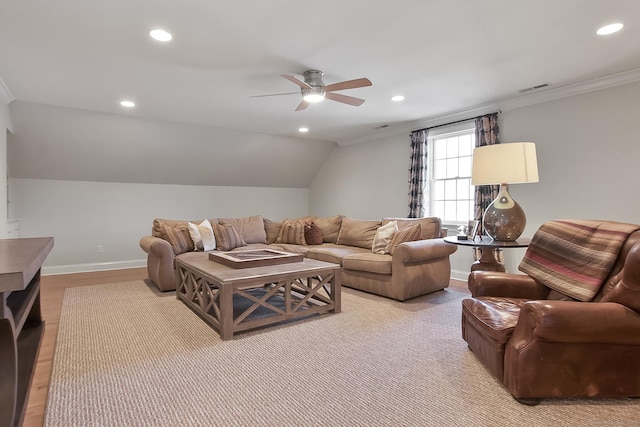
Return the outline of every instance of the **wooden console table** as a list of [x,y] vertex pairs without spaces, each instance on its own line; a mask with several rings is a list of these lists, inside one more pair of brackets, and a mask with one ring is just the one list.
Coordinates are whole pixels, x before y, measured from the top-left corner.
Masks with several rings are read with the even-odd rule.
[[53,237],[44,238],[0,239],[0,419],[0,427],[21,425],[24,418],[26,403],[44,329],[44,323],[41,316],[40,303],[40,274],[42,265],[53,246]]

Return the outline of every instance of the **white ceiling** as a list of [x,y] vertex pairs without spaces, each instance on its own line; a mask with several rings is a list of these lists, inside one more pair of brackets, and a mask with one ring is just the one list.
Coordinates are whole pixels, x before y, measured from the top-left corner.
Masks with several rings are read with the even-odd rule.
[[[307,2],[288,0],[251,1],[171,0],[0,0],[0,76],[16,100],[160,120],[297,137],[300,125],[311,128],[306,138],[344,143],[371,133],[380,125],[401,126],[426,118],[437,117],[519,96],[519,90],[546,83],[552,89],[640,68],[640,0],[448,0],[396,0],[392,2],[363,0],[330,0]],[[293,111],[300,101],[300,94],[251,98],[255,95],[298,91],[297,87],[279,75],[286,73],[299,74],[308,69],[323,70],[326,84],[363,77],[369,78],[374,86],[340,92],[367,100],[359,108],[327,100],[300,112]],[[594,35],[598,26],[617,21],[626,24],[621,32],[604,38]],[[173,33],[173,41],[163,44],[150,39],[148,31],[159,26]],[[135,100],[136,108],[128,111],[118,104],[124,98]],[[389,98],[398,93],[407,97],[403,103],[392,103]]]

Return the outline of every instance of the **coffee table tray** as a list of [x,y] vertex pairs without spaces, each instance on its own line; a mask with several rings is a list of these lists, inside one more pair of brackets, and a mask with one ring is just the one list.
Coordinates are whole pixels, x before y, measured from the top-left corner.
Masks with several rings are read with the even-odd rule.
[[302,261],[304,257],[300,254],[296,254],[270,249],[257,249],[255,250],[220,252],[213,252],[209,253],[209,260],[234,268],[248,268],[282,264]]

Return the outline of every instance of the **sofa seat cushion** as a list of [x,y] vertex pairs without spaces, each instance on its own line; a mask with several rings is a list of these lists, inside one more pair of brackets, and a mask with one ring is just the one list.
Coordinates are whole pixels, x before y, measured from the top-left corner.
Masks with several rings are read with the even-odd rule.
[[511,336],[518,320],[522,305],[528,301],[527,299],[500,297],[479,297],[471,299],[466,299],[462,301],[463,316],[480,331],[484,336],[488,337],[497,343],[503,344],[507,342]]
[[287,243],[277,243],[267,246],[275,250],[283,251],[291,253],[298,254],[306,255],[310,247],[306,245],[302,245]]
[[261,250],[266,249],[277,249],[269,245],[262,243],[249,243],[247,245],[235,248],[231,250],[232,252],[237,251]]
[[365,249],[357,247],[326,243],[322,245],[310,247],[306,254],[307,257],[313,259],[342,265],[343,258],[349,255],[361,253],[371,253],[371,249]]
[[370,252],[363,253],[358,253],[345,256],[342,261],[342,265],[343,269],[364,271],[374,273],[391,275],[392,271],[392,256],[388,254],[378,254]]

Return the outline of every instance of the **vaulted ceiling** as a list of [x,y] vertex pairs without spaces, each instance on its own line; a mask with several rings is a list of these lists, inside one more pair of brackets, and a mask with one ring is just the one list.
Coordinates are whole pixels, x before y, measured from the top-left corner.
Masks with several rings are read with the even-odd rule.
[[[375,2],[364,0],[305,2],[289,0],[239,0],[226,2],[206,0],[57,0],[3,1],[0,5],[0,77],[16,101],[194,125],[238,130],[344,144],[374,134],[379,126],[401,127],[424,118],[442,116],[473,107],[532,93],[524,89],[546,84],[550,85],[536,91],[546,91],[640,68],[640,2],[629,0],[481,0],[403,0]],[[328,100],[299,112],[294,111],[301,98],[298,88],[280,74],[300,74],[309,69],[323,70],[326,84],[364,77],[370,78],[373,86],[339,92],[367,100],[357,108]],[[603,38],[594,34],[598,26],[618,21],[626,24],[621,32]],[[160,27],[172,33],[173,41],[162,43],[149,38],[149,30]],[[129,110],[118,105],[123,98],[133,100],[137,105]],[[405,95],[405,101],[396,104],[389,99],[396,94]],[[289,92],[294,94],[265,97],[252,96]],[[297,132],[302,125],[310,129],[304,136]]]

